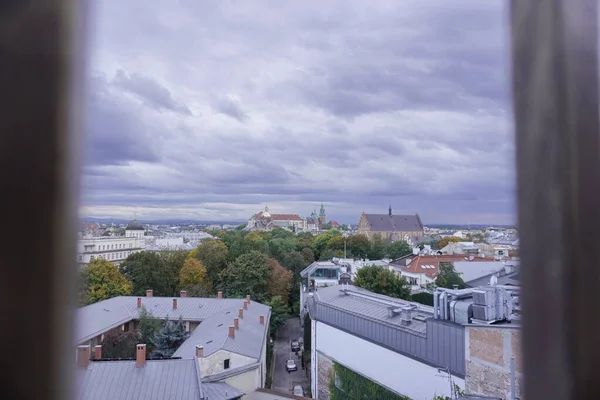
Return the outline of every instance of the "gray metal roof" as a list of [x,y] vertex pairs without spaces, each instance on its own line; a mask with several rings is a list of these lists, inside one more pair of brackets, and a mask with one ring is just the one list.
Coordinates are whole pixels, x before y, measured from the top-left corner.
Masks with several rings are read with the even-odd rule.
[[[311,318],[368,341],[434,367],[449,368],[454,375],[464,377],[465,373],[464,341],[464,326],[433,318],[433,308],[427,306],[373,293],[350,285],[338,285],[319,289],[307,298],[307,306]],[[391,308],[396,309],[408,304],[416,305],[417,309],[412,311],[412,322],[407,326],[401,324],[401,317],[397,314],[390,316],[389,312]]]
[[202,383],[202,387],[204,394],[206,400],[231,400],[236,399],[244,395],[245,393],[238,390],[230,385],[226,383],[218,382],[212,383]]
[[[235,330],[235,338],[229,337],[229,327],[234,325],[234,318],[238,317],[239,309],[244,307],[241,299],[230,307],[214,314],[206,319],[194,330],[189,338],[174,353],[173,357],[191,358],[196,355],[196,345],[202,345],[204,349],[204,356],[206,357],[220,350],[224,350],[243,355],[259,360],[262,353],[262,349],[265,344],[269,325],[270,313],[270,307],[253,301],[248,305],[248,309],[244,310],[243,318],[239,318],[239,329]],[[265,322],[260,325],[260,316],[264,316]]]
[[199,378],[196,359],[182,360],[173,359],[169,360],[150,360],[142,367],[137,367],[135,361],[105,361],[91,362],[87,368],[76,368],[77,400],[128,400],[132,399],[161,400],[175,399],[180,400],[198,400],[202,399],[219,400],[228,400],[237,398],[245,394],[225,383],[215,384],[202,384]]
[[389,214],[365,214],[366,217],[371,229],[371,232],[389,232],[393,231],[402,232],[423,232],[423,226],[418,216],[416,215],[394,215],[390,216]]
[[[124,323],[138,318],[141,310],[137,308],[137,296],[120,296],[82,307],[76,310],[75,344],[80,344]],[[140,297],[143,306],[155,316],[162,319],[177,320],[181,316],[183,320],[200,322],[213,315],[226,310],[239,307],[243,300],[239,299],[229,299],[186,297],[177,297],[177,309],[173,309],[173,297]],[[262,306],[258,303],[252,302],[253,305]]]
[[328,261],[315,261],[307,267],[300,272],[300,276],[305,277],[306,277],[317,269],[320,268],[335,268],[339,269],[341,267],[340,266],[332,262]]

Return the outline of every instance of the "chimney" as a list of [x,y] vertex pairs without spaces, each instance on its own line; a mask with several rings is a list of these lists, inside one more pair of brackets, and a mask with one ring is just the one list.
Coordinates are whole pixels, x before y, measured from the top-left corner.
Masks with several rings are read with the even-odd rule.
[[205,357],[204,356],[204,349],[202,345],[196,345],[196,357],[201,358]]
[[236,330],[239,329],[239,318],[234,318],[234,326]]
[[153,295],[153,290],[151,289],[147,289],[146,292],[146,297],[152,297]]
[[146,344],[138,344],[136,347],[136,367],[142,367],[145,365],[146,361]]
[[94,359],[98,360],[102,358],[102,346],[100,345],[96,345],[94,349]]
[[244,301],[243,305],[243,309],[246,310],[247,310],[248,306],[248,305],[247,301]]
[[235,328],[234,326],[230,326],[229,329],[229,337],[234,338],[235,338]]
[[223,296],[223,292],[222,291],[218,291],[218,297],[220,300]]
[[262,314],[259,318],[260,324],[263,325],[264,325],[265,322],[264,317]]
[[141,297],[138,297],[137,300],[137,308],[141,308],[142,306],[142,301]]
[[246,298],[247,303],[250,304],[251,302],[251,296],[249,295],[247,295]]
[[187,291],[183,290],[181,290],[180,293],[180,297],[187,297]]
[[243,313],[244,311],[241,307],[239,310],[238,316],[239,318],[243,318]]
[[90,361],[90,346],[88,345],[81,345],[83,346],[78,346],[77,353],[77,362],[78,366],[84,368],[88,366]]
[[177,309],[177,300],[175,297],[173,300],[173,309]]

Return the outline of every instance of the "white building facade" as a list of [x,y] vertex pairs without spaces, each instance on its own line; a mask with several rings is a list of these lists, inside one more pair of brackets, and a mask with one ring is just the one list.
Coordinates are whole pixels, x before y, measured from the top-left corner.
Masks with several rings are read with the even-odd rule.
[[86,265],[95,259],[105,259],[117,265],[126,259],[129,255],[143,250],[145,246],[145,242],[144,238],[115,236],[109,236],[105,237],[84,237],[77,242],[77,263],[81,266]]

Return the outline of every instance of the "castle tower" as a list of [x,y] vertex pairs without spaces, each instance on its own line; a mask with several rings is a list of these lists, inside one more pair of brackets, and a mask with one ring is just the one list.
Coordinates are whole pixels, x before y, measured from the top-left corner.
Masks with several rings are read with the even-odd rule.
[[319,218],[320,224],[326,224],[327,222],[325,209],[323,204],[321,204],[319,215]]

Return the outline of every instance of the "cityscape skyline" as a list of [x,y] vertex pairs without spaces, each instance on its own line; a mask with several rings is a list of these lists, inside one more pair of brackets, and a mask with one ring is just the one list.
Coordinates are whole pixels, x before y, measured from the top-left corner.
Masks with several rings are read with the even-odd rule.
[[514,145],[508,89],[508,17],[505,2],[454,1],[450,4],[428,1],[383,1],[367,5],[359,1],[305,2],[282,6],[272,2],[196,2],[169,4],[155,1],[97,2],[92,27],[82,195],[81,216],[148,219],[245,220],[268,204],[274,211],[306,215],[323,202],[330,218],[342,223],[356,223],[362,212],[386,214],[389,203],[397,214],[419,214],[425,223],[515,224],[514,177]]

